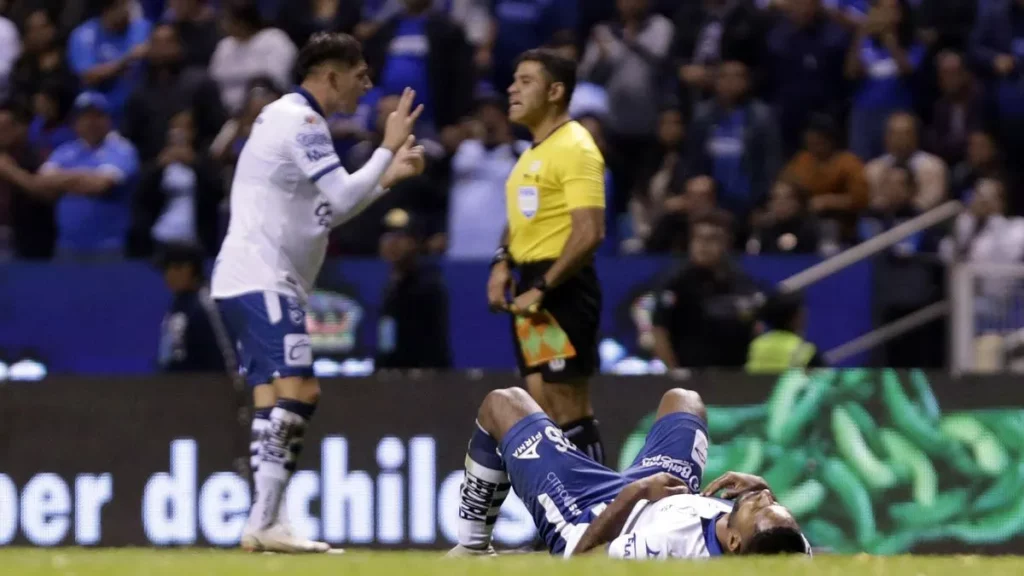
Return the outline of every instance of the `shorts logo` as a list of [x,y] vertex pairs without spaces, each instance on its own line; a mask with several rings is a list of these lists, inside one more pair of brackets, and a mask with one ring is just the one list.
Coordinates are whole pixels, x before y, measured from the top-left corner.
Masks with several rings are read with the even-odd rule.
[[631,534],[627,539],[624,544],[623,551],[623,559],[630,559],[635,557],[636,543],[636,534]]
[[286,300],[289,311],[289,318],[292,324],[297,326],[301,326],[305,324],[305,311],[299,303],[297,299],[293,297],[288,297]]
[[691,454],[691,459],[703,470],[706,466],[708,451],[708,439],[704,432],[696,429],[693,447]]
[[513,457],[523,460],[532,459],[539,459],[540,457],[537,450],[542,439],[542,434],[538,432],[538,433],[530,437],[517,448],[513,453]]
[[677,459],[664,455],[658,455],[648,458],[644,458],[641,462],[641,468],[660,468],[667,472],[676,476],[687,483],[693,491],[699,490],[699,470],[695,473],[692,462]]
[[313,365],[313,356],[310,336],[307,334],[289,334],[284,336],[283,342],[284,346],[285,365],[291,367],[307,367]]
[[557,451],[563,453],[576,449],[575,445],[565,438],[563,431],[557,428],[550,426],[546,427],[544,432],[550,442],[554,443]]
[[520,211],[526,218],[531,218],[536,215],[539,207],[539,192],[537,187],[525,186],[519,188],[518,193],[518,203]]
[[558,358],[553,360],[548,363],[548,368],[553,372],[560,372],[564,370],[566,365],[565,360],[560,358]]

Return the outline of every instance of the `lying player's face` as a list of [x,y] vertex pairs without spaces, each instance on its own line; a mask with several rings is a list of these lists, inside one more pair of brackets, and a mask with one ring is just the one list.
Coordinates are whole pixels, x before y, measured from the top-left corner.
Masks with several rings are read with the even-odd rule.
[[741,551],[744,543],[750,540],[757,532],[779,527],[796,526],[796,522],[792,515],[787,509],[777,502],[769,490],[762,490],[745,494],[736,502],[728,520],[729,536],[727,546],[731,553],[737,553]]
[[332,86],[335,90],[337,111],[346,114],[354,114],[360,100],[373,86],[369,76],[369,69],[364,61],[354,66],[334,65],[329,73]]
[[527,125],[533,120],[543,115],[548,103],[548,96],[551,86],[543,67],[540,63],[527,61],[520,64],[516,70],[513,84],[509,87],[509,117],[513,122]]

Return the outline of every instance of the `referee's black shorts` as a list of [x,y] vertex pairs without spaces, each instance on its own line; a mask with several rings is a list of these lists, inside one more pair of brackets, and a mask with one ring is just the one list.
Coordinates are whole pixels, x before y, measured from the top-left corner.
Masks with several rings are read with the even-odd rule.
[[[601,289],[594,266],[588,264],[569,279],[546,293],[542,302],[542,309],[547,311],[561,327],[575,351],[575,355],[534,366],[527,366],[513,315],[511,325],[517,364],[522,377],[539,372],[546,383],[568,383],[588,378],[599,369],[598,334],[602,301]],[[550,260],[518,265],[519,279],[516,290],[517,295],[529,290],[537,278],[546,273],[554,261]]]

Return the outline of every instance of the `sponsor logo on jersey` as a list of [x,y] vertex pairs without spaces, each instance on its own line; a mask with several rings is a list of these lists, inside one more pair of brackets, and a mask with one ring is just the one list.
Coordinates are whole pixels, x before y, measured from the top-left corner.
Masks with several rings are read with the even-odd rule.
[[543,433],[539,432],[530,437],[514,450],[513,457],[521,460],[534,459],[540,459],[537,449],[543,437]]
[[636,544],[636,534],[631,534],[627,539],[623,547],[623,559],[629,559],[635,557]]
[[567,512],[574,517],[578,517],[583,513],[576,502],[577,498],[570,493],[562,481],[554,472],[550,472],[546,477],[547,487],[545,491],[556,503],[560,503]]

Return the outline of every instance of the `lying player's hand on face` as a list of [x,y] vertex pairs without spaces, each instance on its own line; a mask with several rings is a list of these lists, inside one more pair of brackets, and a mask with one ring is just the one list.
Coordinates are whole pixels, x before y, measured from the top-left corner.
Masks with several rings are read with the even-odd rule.
[[386,124],[382,147],[397,153],[413,132],[416,120],[422,113],[424,108],[422,104],[413,109],[413,105],[415,101],[416,92],[410,88],[406,88],[395,111],[389,114]]
[[727,472],[709,484],[701,494],[705,496],[713,496],[721,490],[721,498],[728,499],[733,499],[746,492],[757,490],[770,489],[765,480],[759,476],[737,472]]
[[663,472],[648,478],[644,487],[644,498],[653,502],[671,496],[691,493],[690,489],[684,481],[676,476]]

